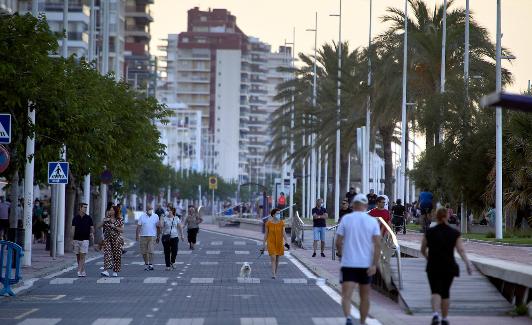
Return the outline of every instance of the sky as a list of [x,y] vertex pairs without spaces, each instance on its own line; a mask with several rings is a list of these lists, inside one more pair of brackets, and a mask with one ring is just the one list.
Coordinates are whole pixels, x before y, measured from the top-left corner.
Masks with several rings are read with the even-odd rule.
[[[163,54],[157,51],[157,47],[168,34],[177,34],[187,29],[187,11],[196,6],[203,10],[218,8],[228,9],[237,19],[238,26],[249,36],[254,36],[271,45],[273,50],[286,42],[292,42],[293,29],[295,28],[295,47],[297,52],[312,53],[314,46],[314,33],[304,30],[314,28],[315,12],[318,12],[318,47],[325,42],[338,41],[338,18],[329,16],[331,14],[337,14],[339,10],[339,0],[156,0],[151,9],[154,20],[151,26],[152,38],[151,47],[157,56]],[[532,0],[502,0],[502,28],[503,36],[502,45],[512,51],[516,58],[511,64],[504,61],[503,66],[514,74],[514,84],[507,88],[512,91],[525,91],[532,76]],[[368,46],[369,12],[369,0],[342,0],[342,39],[348,41],[351,47]],[[470,6],[474,17],[483,27],[487,28],[493,41],[495,40],[496,20],[496,0],[470,0]],[[387,26],[380,22],[388,7],[404,8],[404,0],[373,0],[373,36],[385,30]],[[436,4],[443,3],[443,0],[426,0],[431,9]],[[465,0],[455,0],[453,7],[465,7]]]

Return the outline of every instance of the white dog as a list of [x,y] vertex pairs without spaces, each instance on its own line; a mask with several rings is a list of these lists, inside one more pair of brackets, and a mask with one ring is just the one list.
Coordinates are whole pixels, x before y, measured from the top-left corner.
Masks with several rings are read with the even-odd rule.
[[243,278],[250,278],[251,276],[251,272],[252,270],[250,265],[248,262],[244,262],[240,270],[240,277]]

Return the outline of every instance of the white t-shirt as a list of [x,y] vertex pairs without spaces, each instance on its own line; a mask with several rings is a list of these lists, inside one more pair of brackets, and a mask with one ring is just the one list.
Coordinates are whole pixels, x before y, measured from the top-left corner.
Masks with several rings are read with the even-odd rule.
[[378,222],[376,219],[370,216],[365,212],[356,211],[351,213],[344,215],[337,229],[337,234],[344,237],[344,242],[341,263],[341,267],[364,268],[369,268],[372,264],[374,247],[372,237],[377,236],[381,234]]
[[178,237],[178,227],[180,226],[181,222],[180,218],[176,217],[172,218],[166,216],[164,217],[163,218],[163,235],[170,234],[170,237],[173,238]]
[[146,213],[142,214],[138,220],[138,225],[142,225],[141,226],[140,236],[153,237],[157,236],[157,226],[159,222],[159,218],[157,214],[153,213],[150,217]]

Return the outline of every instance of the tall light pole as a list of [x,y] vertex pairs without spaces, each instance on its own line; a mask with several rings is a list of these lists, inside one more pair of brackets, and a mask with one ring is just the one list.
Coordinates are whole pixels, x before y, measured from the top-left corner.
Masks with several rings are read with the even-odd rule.
[[[465,95],[465,109],[469,110],[469,71],[470,39],[469,35],[470,23],[470,5],[469,0],[466,0],[466,9],[465,26],[464,65],[464,73]],[[461,230],[462,234],[467,232],[467,219],[464,202],[463,201],[463,192],[461,195],[461,207],[460,205],[461,213],[461,221],[460,219]],[[469,112],[467,110],[466,113],[468,116]],[[466,129],[469,125],[465,125]]]
[[[408,64],[407,66],[408,56],[407,50],[408,48],[408,0],[405,0],[404,15],[404,37],[403,60],[402,94],[402,110],[401,117],[402,115],[401,140],[401,160],[399,184],[406,184],[405,176],[406,178],[406,146],[407,118],[407,72]],[[399,186],[399,193],[398,197],[404,200],[404,186]]]
[[339,18],[339,30],[338,53],[338,66],[337,87],[336,122],[336,139],[335,162],[335,180],[334,203],[334,216],[336,221],[338,220],[339,214],[340,181],[340,121],[341,99],[341,80],[342,58],[342,40],[341,36],[342,20],[342,0],[339,0],[339,13],[330,16],[335,16]]
[[[496,220],[495,225],[496,235],[496,239],[502,239],[503,237],[502,225],[503,213],[502,176],[502,113],[501,108],[499,105],[496,109],[496,181],[495,188],[496,192],[495,203]],[[502,84],[501,57],[502,53],[501,38],[502,38],[501,31],[501,0],[497,0],[496,44],[496,91],[500,92],[502,88]]]
[[[289,211],[289,218],[293,218],[293,208],[295,191],[294,188],[294,161],[292,157],[290,159],[290,193],[289,202],[290,206]],[[294,76],[293,74],[294,81],[296,77],[295,72],[295,26],[293,29],[293,41],[290,43],[285,42],[285,46],[290,45],[292,46],[292,59],[291,66],[294,71]],[[294,126],[295,100],[295,87],[292,91],[292,96],[291,119],[291,128],[293,131],[295,124]],[[293,134],[294,133],[290,132],[290,154],[293,155],[294,153],[294,139]]]
[[[446,24],[447,14],[447,0],[444,0],[443,16],[442,27],[442,42],[441,53],[442,51],[441,58],[440,88],[440,92],[442,95],[445,93],[445,89],[446,75],[445,77],[446,69],[446,44],[447,28]],[[443,142],[443,133],[441,125],[441,121],[437,124],[439,125],[438,130],[439,134],[438,135],[438,142],[441,143]],[[440,118],[443,113],[441,111]],[[442,105],[442,109],[444,108]]]
[[[89,38],[88,55],[88,59],[91,64],[94,59],[95,55],[95,26],[96,22],[95,9],[95,0],[90,0],[90,7],[89,30]],[[87,204],[87,209],[86,213],[90,215],[90,207],[91,209],[90,200],[90,195],[91,177],[90,173],[84,176],[83,187],[83,203]]]
[[[369,193],[369,176],[371,175],[370,168],[370,148],[371,126],[371,95],[369,94],[367,99],[366,116],[366,126],[365,145],[365,149],[363,155],[364,160],[363,165],[365,168],[363,178],[363,193]],[[368,87],[371,87],[372,80],[371,76],[372,72],[371,61],[372,29],[372,0],[370,0],[369,7],[369,26],[368,49]]]
[[[310,176],[311,174],[310,185],[311,190],[310,193],[310,204],[313,205],[317,198],[316,179],[316,170],[317,166],[316,157],[317,159],[315,144],[316,136],[313,132],[311,135],[311,161]],[[316,11],[315,14],[315,25],[313,29],[307,29],[307,31],[314,32],[314,49],[313,72],[313,78],[312,101],[312,105],[315,109],[317,105],[317,45],[318,23],[318,16]],[[319,184],[318,189],[319,191]]]

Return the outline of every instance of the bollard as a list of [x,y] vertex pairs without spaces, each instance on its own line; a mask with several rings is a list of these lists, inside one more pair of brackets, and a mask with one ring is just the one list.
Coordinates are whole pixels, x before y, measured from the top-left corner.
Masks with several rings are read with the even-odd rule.
[[[15,296],[14,292],[12,291],[10,286],[17,283],[21,280],[20,271],[20,265],[21,257],[24,256],[22,247],[12,242],[2,240],[0,243],[0,281],[3,285],[3,288],[0,292],[1,297],[5,295]],[[13,265],[14,263],[15,273],[14,277],[11,276]]]

